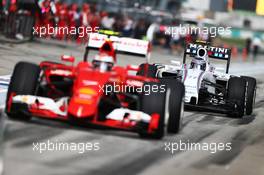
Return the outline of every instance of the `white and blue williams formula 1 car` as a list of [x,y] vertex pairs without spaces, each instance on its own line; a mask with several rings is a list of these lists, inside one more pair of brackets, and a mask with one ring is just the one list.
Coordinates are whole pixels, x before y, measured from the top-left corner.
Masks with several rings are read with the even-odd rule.
[[[231,56],[231,49],[210,46],[207,42],[198,42],[194,43],[188,44],[184,51],[183,62],[182,64],[176,61],[172,61],[170,65],[160,64],[144,64],[140,65],[140,69],[137,74],[144,74],[151,77],[156,77],[162,79],[175,79],[175,81],[182,81],[185,86],[185,108],[188,110],[205,111],[226,114],[231,117],[241,117],[252,114],[255,102],[256,88],[256,78],[245,76],[237,76],[228,74]],[[222,60],[226,61],[226,68],[222,69],[217,68],[210,63],[211,59]],[[187,58],[191,58],[191,63],[186,63]]]

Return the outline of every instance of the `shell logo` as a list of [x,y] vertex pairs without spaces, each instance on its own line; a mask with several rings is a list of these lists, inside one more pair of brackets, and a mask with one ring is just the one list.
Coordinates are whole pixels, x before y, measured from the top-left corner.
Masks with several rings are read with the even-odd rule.
[[92,95],[96,95],[97,93],[94,89],[88,88],[82,88],[80,89],[79,90],[80,95],[81,94]]

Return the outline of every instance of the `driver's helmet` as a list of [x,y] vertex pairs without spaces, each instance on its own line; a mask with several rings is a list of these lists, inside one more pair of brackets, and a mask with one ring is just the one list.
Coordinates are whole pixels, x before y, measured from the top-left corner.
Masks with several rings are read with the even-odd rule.
[[98,71],[103,72],[110,71],[111,70],[114,64],[114,60],[113,56],[111,56],[107,54],[103,53],[98,53],[100,54],[97,54],[94,58],[92,62],[94,68],[100,70]]
[[207,60],[207,50],[204,48],[198,48],[197,53],[197,54],[192,60],[190,64],[190,69],[198,69],[204,71],[206,70],[208,58]]
[[190,64],[190,69],[197,69],[205,71],[206,69],[206,61],[203,59],[198,57],[194,57],[196,58],[193,58]]

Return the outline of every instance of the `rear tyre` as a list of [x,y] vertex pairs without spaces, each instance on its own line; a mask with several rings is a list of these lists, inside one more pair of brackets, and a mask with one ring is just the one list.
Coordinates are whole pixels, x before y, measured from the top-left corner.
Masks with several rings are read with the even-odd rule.
[[31,63],[25,62],[18,62],[15,67],[11,78],[10,83],[7,94],[6,103],[6,110],[7,115],[11,118],[23,120],[28,120],[32,117],[25,114],[17,108],[14,112],[12,109],[12,106],[8,106],[11,104],[8,104],[12,94],[19,95],[34,95],[36,92],[40,70],[39,66],[36,65]]
[[157,67],[155,65],[147,64],[141,64],[139,67],[139,69],[137,73],[137,75],[144,76],[155,78],[156,76],[157,71]]
[[231,77],[228,82],[227,97],[228,101],[235,104],[235,111],[228,114],[228,115],[232,117],[236,117],[240,118],[243,117],[245,110],[245,101],[246,95],[245,97],[246,91],[246,80],[242,78],[238,77]]
[[[142,137],[149,137],[157,139],[161,139],[164,135],[165,116],[165,110],[166,94],[166,90],[163,92],[150,92],[149,95],[143,92],[141,102],[141,111],[150,115],[155,113],[159,114],[160,118],[159,117],[158,127],[154,133],[150,134],[145,132],[141,132],[138,134]],[[160,84],[158,83],[145,83],[144,86],[149,86],[151,87],[156,86],[160,86]]]
[[255,103],[256,87],[256,79],[251,77],[243,76],[241,77],[247,81],[247,86],[246,103],[246,113],[247,115],[251,115],[253,111],[253,108]]
[[169,111],[169,115],[167,125],[167,132],[175,134],[179,132],[181,128],[181,124],[184,110],[184,99],[185,89],[184,84],[176,80],[164,79],[160,81],[164,84],[167,85],[167,89],[170,89],[170,94],[168,107]]

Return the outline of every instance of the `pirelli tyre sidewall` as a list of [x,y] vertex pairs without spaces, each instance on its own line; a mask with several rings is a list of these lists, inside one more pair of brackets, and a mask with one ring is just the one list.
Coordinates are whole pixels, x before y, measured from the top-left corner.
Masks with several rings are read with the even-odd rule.
[[181,124],[183,112],[185,89],[184,84],[174,79],[161,79],[161,83],[166,85],[168,90],[169,90],[169,95],[168,110],[169,114],[167,122],[167,132],[175,134],[179,132],[181,128]]
[[[6,101],[6,107],[8,106],[9,96],[13,93],[16,95],[34,95],[36,92],[40,71],[40,67],[39,66],[32,63],[24,62],[18,62],[15,67],[13,72],[8,90]],[[6,112],[9,117],[18,119],[27,120],[31,118],[30,116],[25,115],[18,110],[20,109],[16,109],[16,111],[12,111],[11,107],[11,111],[8,111],[7,108],[6,108]]]
[[[163,92],[152,92],[148,94],[142,93],[141,98],[140,110],[150,115],[154,114],[155,113],[159,114],[160,117],[159,118],[158,127],[154,133],[148,134],[150,133],[144,132],[139,132],[139,135],[142,137],[152,138],[156,139],[160,139],[164,136],[165,116],[165,107],[166,95],[167,91],[166,90]],[[159,83],[147,82],[149,83],[144,83],[144,86],[148,85],[149,86],[153,86],[155,85],[160,86],[160,83]]]
[[241,77],[247,81],[247,85],[246,102],[246,113],[247,115],[251,115],[252,114],[255,102],[256,90],[256,79],[252,77],[244,76]]
[[230,111],[229,116],[232,117],[236,117],[240,118],[243,117],[245,110],[245,103],[247,84],[246,80],[240,77],[231,77],[228,82],[227,95],[227,99],[232,105],[233,103],[235,108],[234,111]]
[[157,71],[157,67],[155,65],[149,64],[141,64],[139,67],[139,69],[137,73],[137,75],[143,76],[147,75],[147,77],[150,77],[155,78],[156,76]]

